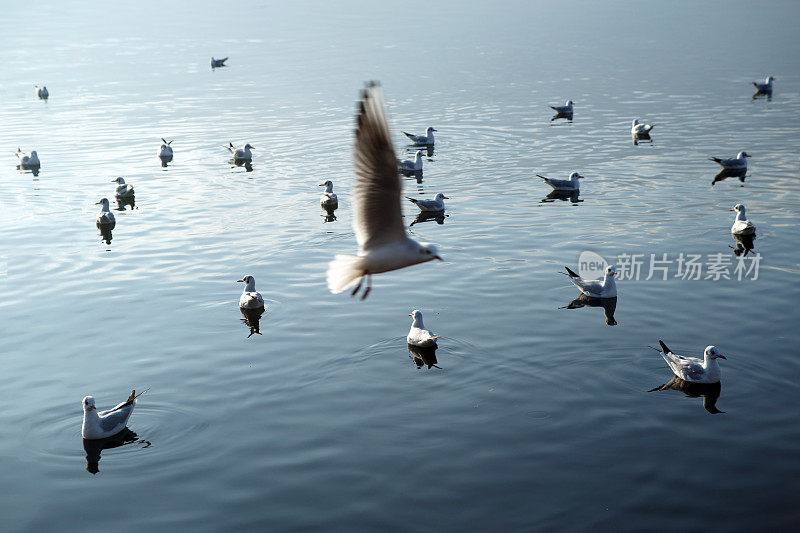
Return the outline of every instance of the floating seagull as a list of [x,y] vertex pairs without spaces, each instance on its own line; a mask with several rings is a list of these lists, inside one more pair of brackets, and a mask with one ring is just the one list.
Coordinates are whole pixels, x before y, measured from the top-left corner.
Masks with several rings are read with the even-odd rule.
[[37,85],[35,86],[36,94],[40,99],[47,100],[49,97],[49,92],[46,86],[41,87],[41,88]]
[[744,204],[737,204],[729,211],[733,211],[737,213],[733,224],[731,228],[731,233],[735,235],[747,235],[755,233],[756,228],[746,217],[746,210]]
[[565,191],[577,191],[580,187],[579,179],[584,177],[577,172],[572,172],[567,180],[551,179],[537,174],[537,176],[544,180],[544,182],[551,186],[554,190]]
[[549,106],[559,114],[569,115],[573,114],[573,100],[567,100],[564,106]]
[[434,137],[433,132],[438,131],[432,127],[428,127],[426,131],[426,135],[416,135],[408,133],[404,131],[403,133],[416,145],[434,145]]
[[138,395],[133,391],[125,402],[119,404],[113,408],[102,412],[98,412],[95,406],[95,399],[91,396],[87,396],[83,398],[83,406],[84,414],[82,428],[82,437],[85,439],[102,439],[115,435],[124,429],[133,411],[137,398],[149,390],[147,389]]
[[215,59],[212,55],[211,60],[211,66],[212,68],[216,68],[226,66],[224,63],[229,58],[227,57],[220,59]]
[[241,161],[251,161],[252,159],[251,149],[255,148],[248,143],[242,148],[235,148],[233,144],[229,142],[228,150],[233,154],[234,160]]
[[567,267],[565,267],[568,276],[570,280],[581,292],[587,296],[597,298],[612,298],[617,296],[617,290],[614,277],[616,274],[616,270],[614,266],[607,266],[605,270],[605,274],[602,280],[595,280],[589,281],[581,279],[579,275],[574,272]]
[[661,350],[657,350],[662,356],[675,375],[679,378],[687,382],[708,384],[720,382],[721,370],[717,361],[718,358],[728,359],[719,352],[715,346],[707,346],[704,352],[704,358],[702,359],[677,355],[668,348],[663,341],[659,340]]
[[410,160],[403,160],[397,159],[397,162],[401,170],[408,171],[421,171],[423,163],[422,158],[423,154],[421,150],[417,150],[414,161]]
[[327,189],[322,193],[320,200],[323,205],[327,204],[331,204],[338,203],[337,195],[333,191],[333,183],[331,180],[327,180],[319,186],[323,186]]
[[441,336],[432,334],[429,330],[424,327],[421,310],[414,310],[409,315],[412,319],[412,323],[407,338],[407,343],[410,345],[420,347],[432,347],[437,345],[436,340]]
[[163,137],[162,140],[163,144],[161,146],[158,154],[160,158],[171,158],[173,155],[173,150],[170,145],[172,141],[167,142]]
[[364,91],[359,106],[354,150],[353,225],[359,247],[358,255],[337,255],[329,265],[327,276],[327,284],[332,293],[339,293],[359,281],[351,295],[355,295],[361,287],[365,276],[369,280],[361,299],[368,295],[371,289],[371,275],[398,269],[436,259],[441,260],[434,245],[416,242],[408,237],[404,229],[400,204],[401,186],[381,91],[378,85],[372,82]]
[[99,226],[104,226],[108,225],[115,224],[115,218],[113,213],[109,209],[109,202],[107,198],[103,198],[94,205],[102,205],[101,210],[96,219],[96,224]]
[[747,169],[747,158],[753,157],[745,152],[739,152],[735,158],[727,159],[722,159],[715,157],[711,157],[710,160],[715,161],[725,169]]
[[111,181],[118,183],[115,193],[116,198],[122,198],[132,196],[134,195],[134,190],[132,186],[125,183],[125,181],[121,176]]
[[255,290],[255,281],[253,277],[254,276],[246,275],[241,279],[236,282],[242,282],[246,284],[240,297],[239,303],[239,307],[247,309],[264,308],[264,302],[260,293]]
[[639,123],[639,119],[635,119],[632,121],[631,134],[634,136],[648,136],[655,124],[647,124]]
[[38,157],[37,151],[31,151],[30,155],[26,154],[18,147],[16,154],[19,160],[19,164],[21,169],[26,169],[40,166],[40,161]]
[[753,86],[757,89],[758,92],[765,93],[771,93],[773,89],[773,81],[776,79],[772,76],[768,76],[763,83],[756,82],[752,82]]
[[408,197],[406,198],[418,207],[423,212],[435,212],[444,211],[445,209],[444,199],[450,199],[441,193],[438,193],[433,200],[427,200],[423,199],[419,200]]

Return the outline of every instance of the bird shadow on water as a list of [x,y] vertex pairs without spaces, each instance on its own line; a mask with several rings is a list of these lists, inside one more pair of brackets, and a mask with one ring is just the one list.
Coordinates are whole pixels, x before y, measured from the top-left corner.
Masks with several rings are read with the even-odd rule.
[[323,219],[323,223],[327,223],[336,221],[337,217],[335,216],[335,212],[338,207],[338,202],[331,203],[320,203],[322,210],[326,213],[322,215]]
[[670,381],[660,386],[647,391],[652,392],[664,390],[674,390],[682,392],[688,397],[693,398],[697,398],[702,397],[702,404],[704,409],[711,414],[716,414],[725,413],[716,407],[716,403],[721,393],[721,383],[704,384],[688,382],[674,375]]
[[632,140],[634,145],[645,144],[653,144],[653,141],[649,133],[639,133],[632,135]]
[[770,90],[758,90],[752,95],[752,100],[763,100],[772,101],[773,96],[773,92]]
[[40,169],[40,165],[17,165],[16,167],[20,172],[25,173],[31,173],[34,177],[38,177]]
[[408,178],[415,178],[417,183],[420,184],[423,182],[423,174],[422,170],[413,170],[399,169],[401,175]]
[[557,200],[568,201],[574,205],[584,202],[585,200],[579,199],[580,191],[578,190],[571,191],[563,190],[552,190],[546,197],[541,200],[541,203],[553,203]]
[[228,162],[231,164],[231,168],[244,167],[246,172],[253,172],[253,167],[251,161],[247,160],[236,159],[232,159]]
[[599,307],[603,308],[606,324],[610,326],[614,326],[618,324],[614,317],[614,315],[617,305],[617,297],[607,298],[594,298],[581,293],[580,295],[565,306],[558,309],[577,309],[585,307]]
[[438,369],[442,369],[437,364],[436,352],[439,347],[435,344],[429,347],[423,347],[407,344],[407,349],[409,353],[409,356],[417,369],[422,369],[425,365],[429,369],[435,367]]
[[557,120],[566,120],[566,123],[556,124],[551,125],[568,125],[572,124],[573,118],[573,112],[556,112],[551,119],[551,123]]
[[713,186],[717,183],[725,180],[730,177],[734,177],[738,178],[742,185],[743,188],[746,179],[747,169],[722,169],[713,179],[711,185]]
[[749,252],[754,249],[754,241],[756,238],[756,233],[744,235],[731,234],[735,242],[734,246],[729,245],[729,248],[733,249],[734,255],[738,257],[741,256],[747,256]]
[[444,224],[445,218],[449,217],[444,210],[441,211],[421,212],[416,216],[415,220],[411,222],[409,226],[413,226],[413,225],[426,222],[433,221],[440,225]]
[[167,168],[169,163],[173,161],[173,155],[170,155],[166,156],[159,156],[160,162],[161,160],[161,165],[163,168]]
[[423,151],[428,158],[432,158],[435,152],[434,145],[427,145],[423,146],[415,145],[409,145],[404,149],[409,153],[416,153],[416,151]]
[[115,222],[103,224],[99,223],[95,224],[97,228],[100,232],[102,242],[110,245],[112,238],[112,231],[115,227]]
[[131,210],[135,209],[135,198],[134,194],[129,196],[115,198],[117,205],[116,210],[121,211],[126,211],[126,206],[130,206]]
[[102,439],[83,439],[83,447],[86,454],[86,470],[94,475],[99,472],[99,463],[102,451],[108,449],[116,448],[128,445],[139,444],[143,444],[143,448],[147,448],[151,446],[150,442],[144,439],[140,439],[136,433],[126,427],[115,435]]
[[240,311],[243,317],[241,320],[242,323],[249,327],[250,331],[248,338],[249,338],[254,334],[262,335],[260,331],[260,320],[265,310],[264,306],[256,308],[247,308],[239,307]]

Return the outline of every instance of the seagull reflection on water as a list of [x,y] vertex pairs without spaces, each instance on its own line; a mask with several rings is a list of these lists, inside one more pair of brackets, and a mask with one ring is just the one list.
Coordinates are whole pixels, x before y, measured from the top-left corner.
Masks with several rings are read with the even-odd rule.
[[712,187],[718,182],[723,181],[730,177],[734,177],[738,178],[741,183],[744,184],[746,179],[747,169],[722,169],[714,178],[712,182]]
[[126,210],[126,206],[130,206],[131,210],[135,209],[135,195],[131,195],[126,197],[116,197],[115,199],[117,203],[117,210],[122,211]]
[[711,414],[725,413],[716,407],[716,403],[721,393],[721,385],[719,382],[711,384],[704,384],[688,382],[674,375],[670,381],[660,386],[650,390],[649,392],[664,390],[674,390],[682,392],[688,397],[697,398],[702,396],[704,409]]
[[322,210],[326,213],[323,216],[324,220],[323,223],[333,222],[337,220],[337,217],[335,215],[335,211],[338,207],[338,202],[334,203],[322,204],[321,205]]
[[552,203],[558,200],[565,201],[569,201],[573,204],[577,205],[579,203],[585,201],[580,199],[579,200],[580,190],[569,191],[565,190],[552,190],[546,197],[541,200],[541,203]]
[[419,369],[426,365],[428,369],[434,367],[441,369],[437,364],[438,362],[436,355],[437,346],[423,347],[407,344],[407,348],[409,353],[409,356],[417,369]]
[[243,317],[240,321],[250,328],[249,338],[254,334],[262,335],[259,329],[261,317],[265,311],[265,307],[262,307],[255,308],[249,308],[239,307],[240,311]]
[[617,304],[617,297],[607,298],[598,298],[590,297],[584,294],[581,294],[567,305],[558,309],[577,309],[585,307],[603,307],[606,324],[610,326],[614,326],[618,324],[615,319],[614,316]]
[[731,234],[736,242],[735,246],[728,246],[733,249],[734,253],[737,257],[742,255],[747,256],[748,253],[754,249],[754,241],[756,238],[756,233],[743,235],[735,234]]
[[445,218],[448,216],[443,209],[442,211],[436,211],[430,212],[422,211],[416,216],[415,220],[411,222],[410,226],[420,223],[431,221],[434,221],[441,226],[444,222]]
[[139,438],[137,434],[126,427],[118,433],[110,437],[102,439],[83,439],[83,447],[86,454],[86,470],[94,475],[99,472],[99,463],[102,450],[110,449],[132,444],[144,444],[143,449],[152,446],[150,442]]

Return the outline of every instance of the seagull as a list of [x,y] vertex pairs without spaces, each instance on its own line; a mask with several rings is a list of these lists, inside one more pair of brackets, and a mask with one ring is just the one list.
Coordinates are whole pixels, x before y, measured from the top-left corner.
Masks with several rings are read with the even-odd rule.
[[397,159],[397,162],[401,170],[408,171],[421,171],[423,163],[422,160],[422,156],[423,154],[421,150],[416,151],[415,160],[403,160]]
[[31,151],[30,155],[26,154],[18,147],[16,154],[19,160],[20,167],[24,169],[32,167],[40,167],[40,161],[38,155],[36,151]]
[[772,76],[768,76],[763,83],[756,82],[752,82],[753,86],[756,88],[758,92],[768,93],[772,92],[773,88],[773,81],[776,79]]
[[554,190],[565,191],[577,191],[580,187],[579,179],[584,177],[577,172],[572,172],[567,180],[550,179],[538,174],[536,175],[545,181],[544,182],[551,186]]
[[755,233],[756,228],[746,217],[746,210],[744,204],[737,204],[729,211],[733,211],[737,213],[733,224],[731,228],[731,233],[734,235],[747,235]]
[[655,124],[640,124],[639,119],[635,119],[632,121],[631,134],[634,136],[648,136]]
[[118,183],[115,193],[115,197],[120,198],[134,196],[134,190],[132,186],[125,183],[125,181],[121,176],[111,181]]
[[368,283],[361,299],[365,299],[371,289],[371,275],[394,270],[436,259],[441,260],[434,245],[415,241],[407,236],[403,224],[400,201],[401,184],[381,91],[378,85],[373,82],[364,90],[359,106],[354,151],[353,224],[358,247],[358,255],[337,255],[329,265],[327,273],[327,283],[331,293],[339,293],[358,282],[350,296],[357,294],[366,276]]
[[450,199],[441,193],[438,193],[433,200],[427,200],[423,199],[419,200],[408,197],[405,197],[417,206],[423,212],[437,212],[444,211],[445,209],[444,199]]
[[83,406],[84,414],[82,428],[82,438],[93,440],[106,438],[114,435],[122,431],[125,427],[132,413],[136,403],[136,398],[140,396],[150,389],[147,389],[136,396],[134,389],[127,400],[111,409],[102,412],[98,412],[95,406],[95,399],[91,396],[87,396],[83,398]]
[[102,205],[101,210],[96,219],[96,223],[98,226],[105,225],[115,224],[115,218],[113,213],[109,209],[109,202],[107,198],[103,198],[94,205]]
[[432,132],[439,131],[432,127],[428,127],[426,131],[426,135],[416,135],[408,133],[404,131],[403,133],[416,145],[433,145],[435,141],[434,140],[434,136]]
[[319,186],[323,186],[327,189],[322,193],[320,200],[322,205],[329,204],[338,203],[337,195],[333,191],[333,183],[331,180],[327,180]]
[[235,148],[233,144],[229,142],[228,150],[233,154],[235,160],[244,161],[251,161],[252,159],[251,149],[255,148],[248,143],[242,148]]
[[41,87],[41,89],[37,84],[35,87],[37,97],[46,100],[49,98],[49,92],[46,87],[46,86]]
[[212,68],[216,68],[226,66],[224,63],[229,58],[227,57],[220,59],[215,59],[212,55],[211,60],[211,66]]
[[172,141],[167,142],[163,137],[162,140],[163,143],[160,148],[159,157],[164,158],[173,157],[173,150],[170,145]]
[[739,152],[735,158],[727,159],[722,159],[715,157],[711,157],[710,160],[715,161],[725,169],[733,169],[737,170],[742,169],[747,169],[747,158],[753,157],[745,152]]
[[422,347],[432,347],[437,346],[436,340],[441,336],[432,334],[429,330],[424,327],[421,310],[414,310],[409,315],[412,319],[412,324],[407,337],[407,343],[413,346]]
[[248,309],[263,308],[264,306],[264,302],[260,293],[255,290],[255,281],[253,277],[254,276],[246,275],[236,282],[242,282],[246,284],[240,297],[239,304],[240,308]]
[[559,114],[573,114],[573,100],[567,100],[564,106],[549,106]]
[[728,359],[721,354],[715,346],[706,346],[703,359],[678,355],[673,352],[667,347],[663,341],[659,340],[661,350],[656,349],[662,356],[675,375],[686,382],[709,384],[720,382],[721,372],[717,359]]
[[614,277],[616,274],[616,270],[614,266],[607,266],[605,270],[605,274],[602,280],[597,280],[589,281],[581,279],[579,275],[574,272],[567,267],[565,267],[568,276],[570,280],[581,292],[587,296],[597,298],[612,298],[617,296],[617,290]]

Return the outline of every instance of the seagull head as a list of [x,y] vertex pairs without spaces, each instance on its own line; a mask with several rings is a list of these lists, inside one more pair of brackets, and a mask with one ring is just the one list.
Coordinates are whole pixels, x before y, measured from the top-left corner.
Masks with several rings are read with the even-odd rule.
[[610,265],[606,267],[605,271],[605,275],[608,276],[615,276],[617,273],[616,269],[614,265]]
[[776,79],[772,76],[768,76],[766,80],[767,85],[768,84],[771,83]]
[[572,172],[569,177],[570,180],[572,181],[583,178],[584,177],[577,172]]
[[573,101],[571,100],[567,100],[565,104],[568,107],[570,107],[574,105]]
[[439,131],[432,127],[428,127],[426,131],[429,135],[431,132]]
[[745,212],[745,206],[742,204],[737,204],[730,209],[730,211],[735,211],[735,212],[744,214]]
[[166,144],[162,144],[160,149],[162,150],[160,151],[165,151],[167,149],[167,145]]
[[91,396],[87,396],[82,399],[83,410],[86,412],[90,411],[96,408],[95,405],[95,399]]
[[107,210],[109,205],[109,202],[107,198],[103,198],[94,205],[102,205],[105,210]]
[[254,279],[253,276],[249,275],[246,275],[241,278],[242,279],[237,280],[237,282],[242,282],[247,284],[254,283]]
[[713,346],[707,346],[704,352],[704,356],[709,359],[728,359],[720,353],[716,347],[712,345]]
[[421,159],[423,155],[423,152],[420,150],[418,150],[415,157],[418,159]]
[[416,309],[409,314],[409,315],[414,321],[421,320],[422,318],[422,314],[420,310]]
[[252,147],[248,142],[244,147],[244,149],[254,149],[253,145]]
[[37,151],[33,150],[32,152],[31,150],[31,157],[37,157],[38,155],[37,156]]
[[449,199],[449,197],[447,197],[442,193],[437,193],[436,197],[435,195],[435,200],[438,201],[440,201],[444,199]]
[[434,244],[426,243],[419,243],[419,252],[422,256],[422,262],[426,262],[435,259],[442,261],[442,258],[438,254],[437,248]]
[[125,183],[125,182],[124,178],[120,177],[119,177],[111,181],[119,184],[120,185],[124,185]]
[[737,154],[737,159],[748,158],[752,157],[752,156],[743,151]]
[[319,186],[326,187],[326,189],[329,188],[332,190],[333,186],[333,182],[330,180],[326,180],[325,182],[319,185]]
[[633,127],[639,124],[639,119],[634,119],[632,122],[632,127]]

